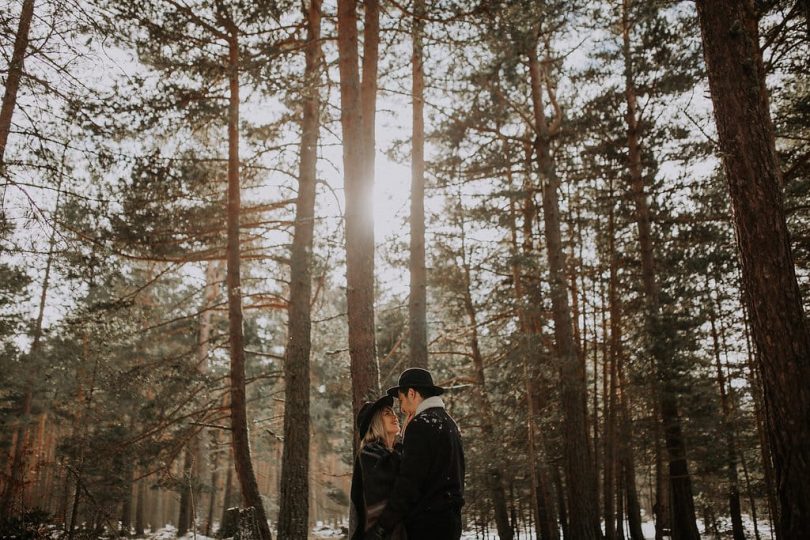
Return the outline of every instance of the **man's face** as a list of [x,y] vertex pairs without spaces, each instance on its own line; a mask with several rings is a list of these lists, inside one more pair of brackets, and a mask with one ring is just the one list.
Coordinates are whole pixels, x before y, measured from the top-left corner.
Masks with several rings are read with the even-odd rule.
[[415,414],[417,406],[415,402],[415,397],[416,393],[413,389],[409,389],[407,394],[400,391],[398,393],[398,397],[400,409],[402,412],[409,416]]

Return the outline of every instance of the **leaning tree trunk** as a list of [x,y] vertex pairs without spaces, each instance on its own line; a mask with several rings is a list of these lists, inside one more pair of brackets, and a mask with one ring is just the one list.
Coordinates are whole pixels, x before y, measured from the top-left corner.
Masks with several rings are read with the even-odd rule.
[[[19,86],[24,67],[24,61],[29,41],[30,26],[33,16],[34,0],[24,0],[22,8],[12,56],[8,66],[5,88],[2,104],[0,108],[0,175],[5,169],[5,151],[10,130],[13,113],[16,106]],[[0,200],[0,210],[4,201],[5,189]]]
[[579,359],[578,346],[572,332],[572,321],[565,275],[565,257],[562,243],[558,195],[559,181],[550,148],[552,138],[558,129],[561,111],[557,110],[554,125],[550,126],[546,121],[542,95],[544,78],[551,99],[556,108],[556,101],[548,81],[548,75],[538,61],[536,47],[532,46],[528,52],[535,126],[536,131],[535,150],[540,173],[543,180],[543,210],[556,350],[560,365],[563,438],[565,449],[565,468],[569,518],[569,533],[572,540],[594,540],[601,536],[597,511],[593,504],[593,471],[590,459],[584,398],[586,394],[583,369]]
[[246,405],[245,360],[240,263],[240,245],[239,232],[240,210],[239,149],[238,127],[239,113],[239,66],[238,35],[235,27],[231,22],[228,37],[229,60],[228,65],[229,87],[228,138],[229,153],[228,158],[227,248],[227,269],[226,273],[229,325],[231,371],[230,369],[231,427],[235,466],[245,506],[255,508],[261,540],[270,540],[272,536],[268,524],[251,460]]
[[312,291],[312,255],[317,175],[317,153],[319,129],[321,48],[320,44],[321,0],[311,0],[305,14],[307,21],[307,34],[304,99],[303,104],[302,135],[296,215],[290,266],[290,288],[288,338],[284,368],[285,378],[284,438],[280,487],[280,504],[278,522],[278,538],[306,538],[308,531],[309,499],[310,384],[311,317],[310,310]]
[[[345,223],[348,335],[352,382],[352,401],[354,413],[357,413],[365,400],[380,392],[379,369],[376,359],[374,317],[374,236],[371,198],[373,181],[367,164],[370,153],[366,147],[370,138],[364,123],[364,106],[368,107],[371,96],[361,95],[358,62],[357,0],[338,0],[338,41],[341,113],[343,144],[344,183],[346,202]],[[376,65],[367,57],[365,79],[370,81],[370,65]],[[373,39],[366,27],[366,41]]]
[[810,384],[810,338],[800,296],[785,218],[781,189],[783,180],[775,148],[775,137],[770,117],[754,2],[741,0],[698,0],[697,4],[710,87],[721,153],[730,194],[743,277],[742,281],[751,321],[752,332],[759,354],[759,370],[764,391],[767,431],[775,471],[780,510],[776,525],[777,537],[787,539],[810,538]]
[[410,275],[409,316],[410,360],[412,366],[428,368],[428,360],[426,300],[427,277],[425,255],[425,222],[424,199],[425,188],[424,131],[424,93],[423,48],[422,39],[424,24],[425,0],[415,0],[412,35],[412,96],[413,101],[412,116],[413,123],[412,144],[412,163],[410,217],[410,259],[409,263]]
[[622,13],[623,51],[625,66],[625,85],[628,161],[630,188],[635,205],[639,244],[641,253],[642,281],[645,299],[646,329],[650,356],[653,363],[658,409],[660,414],[669,464],[669,487],[671,496],[672,524],[672,536],[674,540],[694,540],[700,537],[696,523],[692,489],[674,379],[673,359],[666,344],[661,341],[661,305],[659,288],[657,283],[649,204],[642,174],[640,140],[641,134],[632,61],[630,51],[630,41],[629,0],[624,0]]

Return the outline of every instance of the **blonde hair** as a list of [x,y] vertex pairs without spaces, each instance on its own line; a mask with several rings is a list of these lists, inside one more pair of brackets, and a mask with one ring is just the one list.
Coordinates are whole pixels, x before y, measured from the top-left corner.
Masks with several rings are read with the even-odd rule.
[[383,407],[376,412],[372,418],[368,429],[365,435],[361,441],[358,450],[373,442],[380,442],[385,444],[386,436],[385,427],[383,419],[383,416],[386,410],[391,410],[391,407]]

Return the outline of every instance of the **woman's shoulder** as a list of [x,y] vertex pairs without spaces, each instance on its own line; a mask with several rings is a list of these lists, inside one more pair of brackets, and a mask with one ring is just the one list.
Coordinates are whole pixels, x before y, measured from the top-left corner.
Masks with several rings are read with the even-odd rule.
[[381,457],[391,452],[382,442],[378,441],[373,441],[365,444],[362,448],[360,454],[362,456],[368,456]]
[[394,449],[390,449],[381,442],[374,441],[366,444],[362,449],[360,453],[360,460],[365,464],[375,464],[382,462],[387,462],[393,459],[396,460],[401,452]]

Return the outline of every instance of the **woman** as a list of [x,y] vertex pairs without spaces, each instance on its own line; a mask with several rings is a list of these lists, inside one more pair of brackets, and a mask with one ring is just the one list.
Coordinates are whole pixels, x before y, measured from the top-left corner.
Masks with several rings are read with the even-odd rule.
[[[398,440],[400,429],[399,421],[393,410],[393,397],[386,395],[373,402],[365,402],[357,415],[357,425],[360,441],[359,449],[354,465],[351,490],[352,509],[356,516],[356,525],[350,540],[362,540],[365,532],[373,526],[386,504],[399,468],[401,452],[401,444]],[[391,540],[405,540],[404,528],[397,527],[391,536]]]

